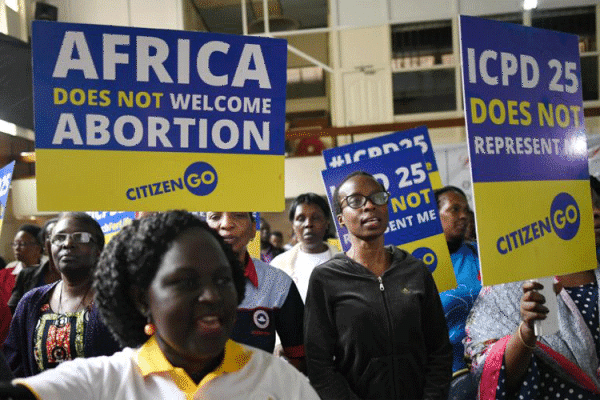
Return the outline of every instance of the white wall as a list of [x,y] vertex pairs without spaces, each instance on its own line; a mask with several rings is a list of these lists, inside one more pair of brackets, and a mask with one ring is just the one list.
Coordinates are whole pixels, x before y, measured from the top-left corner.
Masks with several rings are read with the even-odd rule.
[[[417,22],[447,19],[451,19],[456,13],[455,9],[457,0],[404,0],[402,1],[391,1],[390,14],[390,22],[393,23]],[[493,3],[503,3],[506,1],[493,1]]]
[[321,171],[325,169],[324,160],[322,156],[313,156],[309,157],[294,157],[285,159],[285,199],[293,198],[303,193],[309,192],[313,192],[321,195],[325,195],[325,190],[321,175]]
[[183,29],[183,23],[182,0],[48,0],[48,3],[58,7],[58,21],[65,22],[97,24],[140,27],[173,29]]

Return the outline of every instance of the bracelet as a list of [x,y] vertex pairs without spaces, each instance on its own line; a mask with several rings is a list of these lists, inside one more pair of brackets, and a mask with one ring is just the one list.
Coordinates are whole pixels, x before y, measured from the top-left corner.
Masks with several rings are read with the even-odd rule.
[[[522,324],[523,326],[524,321],[522,321],[519,326],[518,329],[518,336],[522,344],[527,348],[532,350],[536,348],[536,345],[532,346],[528,345],[524,340],[522,336],[521,329]],[[537,339],[536,342],[537,344]]]

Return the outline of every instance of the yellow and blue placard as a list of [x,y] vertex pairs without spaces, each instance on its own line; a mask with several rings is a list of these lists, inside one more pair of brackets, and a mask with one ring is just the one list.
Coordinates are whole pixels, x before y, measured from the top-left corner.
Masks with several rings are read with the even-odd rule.
[[8,195],[12,178],[12,176],[15,164],[15,160],[7,165],[0,169],[0,234],[1,232],[2,224],[6,207]]
[[[421,150],[417,148],[408,148],[399,153],[389,153],[375,158],[359,160],[350,164],[322,171],[323,179],[330,204],[335,210],[333,195],[336,186],[342,182],[349,173],[361,170],[371,174],[380,181],[390,194],[388,205],[389,219],[387,228],[384,234],[385,244],[398,246],[424,261],[432,273],[439,291],[443,291],[456,287],[456,280],[446,241],[438,214],[437,205],[429,177],[426,171],[426,162]],[[343,250],[347,251],[350,246],[347,230],[339,225],[336,220],[336,226]]]
[[104,234],[105,243],[107,243],[124,227],[132,222],[136,217],[135,212],[88,212],[88,214],[94,218],[100,225]]
[[[286,40],[198,32],[149,29],[34,21],[32,39],[38,209],[46,211],[70,210],[139,211],[162,211],[170,209],[241,211],[251,210],[280,211],[284,208],[284,145],[287,50]],[[261,181],[260,196],[247,196],[256,192],[256,179]]]
[[581,271],[596,268],[588,166],[587,145],[584,124],[578,43],[578,36],[461,15],[460,24],[465,114],[470,157],[478,241],[483,283],[489,285]]
[[421,149],[425,160],[425,167],[434,190],[442,187],[441,180],[430,137],[426,126],[421,126],[410,130],[401,131],[346,145],[324,150],[323,155],[325,163],[327,169],[337,168],[345,165],[349,165],[362,160],[370,159],[391,153],[399,152],[405,149],[415,147]]

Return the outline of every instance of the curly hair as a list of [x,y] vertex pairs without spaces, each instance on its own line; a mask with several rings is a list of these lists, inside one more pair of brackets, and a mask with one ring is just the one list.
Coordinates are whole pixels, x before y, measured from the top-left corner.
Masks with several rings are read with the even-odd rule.
[[170,211],[163,213],[157,213],[132,222],[111,239],[101,254],[94,278],[95,301],[102,318],[114,336],[123,346],[136,347],[144,343],[148,339],[143,330],[148,318],[138,308],[132,296],[132,288],[135,287],[143,293],[147,291],[157,272],[164,254],[169,250],[173,241],[182,233],[192,228],[199,228],[206,231],[217,240],[224,252],[232,268],[232,275],[238,298],[238,305],[244,299],[245,281],[243,268],[228,244],[203,221],[185,211]]
[[336,187],[333,194],[332,199],[335,215],[339,215],[342,211],[341,206],[341,202],[339,198],[339,191],[343,184],[352,178],[356,176],[362,176],[370,178],[375,182],[381,187],[382,191],[386,191],[384,185],[380,182],[371,174],[367,172],[358,170],[360,171],[355,171],[347,175]]

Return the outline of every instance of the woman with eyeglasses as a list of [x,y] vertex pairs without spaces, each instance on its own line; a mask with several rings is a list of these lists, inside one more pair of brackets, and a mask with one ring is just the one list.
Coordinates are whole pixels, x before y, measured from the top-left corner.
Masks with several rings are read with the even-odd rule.
[[310,278],[305,311],[305,347],[310,381],[322,399],[446,399],[451,376],[452,356],[444,315],[436,286],[428,269],[422,262],[399,248],[384,245],[384,233],[388,225],[388,208],[389,194],[373,176],[360,170],[349,175],[335,189],[333,200],[338,223],[348,229],[351,246],[346,254],[339,254],[315,269]]
[[[37,399],[83,400],[88,399],[126,400],[160,399],[173,400],[196,399],[285,399],[318,400],[317,395],[305,376],[288,363],[264,351],[237,343],[230,339],[239,305],[245,294],[245,280],[243,268],[228,244],[203,221],[185,211],[169,211],[144,217],[123,228],[108,244],[102,252],[95,277],[96,301],[114,336],[128,348],[111,356],[75,360],[30,378],[13,380],[11,390],[34,393]],[[0,384],[0,397],[4,393]]]
[[100,226],[92,217],[84,213],[64,213],[59,216],[47,246],[53,263],[61,275],[61,280],[35,289],[27,293],[18,303],[3,350],[13,374],[18,377],[32,376],[47,369],[52,368],[64,361],[80,357],[89,357],[112,354],[121,348],[100,319],[98,311],[93,302],[94,292],[92,285],[93,275],[101,251],[104,246],[104,236]]
[[0,300],[2,304],[6,304],[11,294],[12,289],[15,284],[16,276],[24,269],[40,264],[43,254],[43,246],[39,239],[39,235],[41,228],[35,225],[28,224],[20,226],[11,244],[14,253],[15,261],[10,262],[5,269],[0,271]]

